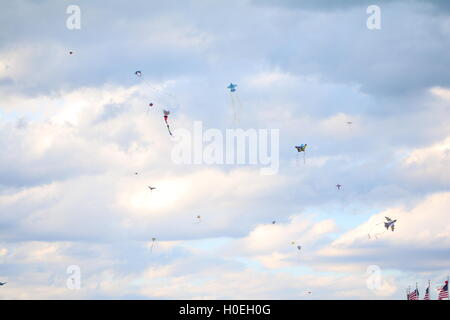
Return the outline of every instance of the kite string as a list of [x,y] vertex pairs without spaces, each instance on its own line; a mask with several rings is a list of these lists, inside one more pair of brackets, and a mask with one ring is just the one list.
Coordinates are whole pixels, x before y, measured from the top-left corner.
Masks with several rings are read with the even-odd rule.
[[[178,99],[172,94],[163,89],[152,84],[148,81],[143,78],[143,76],[140,76],[139,78],[141,82],[142,83],[149,88],[155,93],[155,98],[157,98],[157,100],[169,100],[171,102],[167,103],[171,106],[175,106],[176,108],[180,108],[179,107]],[[166,98],[166,99],[162,98],[165,94]]]

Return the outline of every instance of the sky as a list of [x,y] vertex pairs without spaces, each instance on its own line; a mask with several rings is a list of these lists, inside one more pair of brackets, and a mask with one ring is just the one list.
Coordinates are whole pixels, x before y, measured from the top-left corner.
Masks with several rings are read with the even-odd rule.
[[[221,0],[103,2],[83,1],[18,0],[1,3],[0,22],[0,278],[0,299],[404,299],[408,286],[418,286],[422,296],[430,279],[432,300],[450,272],[450,173],[450,72],[450,7],[447,1],[405,1]],[[206,129],[279,130],[279,168],[275,175],[261,174],[261,164],[178,164],[172,160],[179,130],[191,132],[197,121]],[[380,7],[381,29],[368,29],[368,5]],[[80,7],[80,29],[68,29],[69,5]],[[70,266],[77,266],[80,288],[70,288]],[[384,216],[397,219],[394,232],[383,229]],[[161,110],[170,109],[169,123],[175,137],[169,136]],[[304,161],[293,146],[308,143]],[[230,82],[239,84],[233,97],[226,88]],[[237,107],[238,122],[232,120]]]

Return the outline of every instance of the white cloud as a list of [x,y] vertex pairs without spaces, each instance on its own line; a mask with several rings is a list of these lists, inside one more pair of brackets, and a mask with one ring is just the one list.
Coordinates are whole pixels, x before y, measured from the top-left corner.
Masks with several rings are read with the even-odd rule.
[[[249,2],[241,4],[192,2],[182,5],[171,1],[157,4],[139,0],[133,7],[113,0],[107,8],[93,3],[83,5],[82,30],[67,31],[63,19],[55,19],[60,10],[47,0],[37,5],[26,2],[11,2],[3,12],[0,53],[0,179],[0,281],[9,281],[0,291],[1,297],[19,299],[138,298],[357,299],[404,298],[403,287],[423,276],[438,279],[448,267],[449,232],[447,154],[450,149],[448,118],[449,76],[444,71],[448,62],[447,13],[436,16],[419,2],[411,6],[399,1],[389,5],[385,18],[387,32],[368,33],[359,9],[350,5],[343,10],[299,10],[284,6],[269,7]],[[280,173],[273,176],[261,176],[256,167],[175,166],[169,158],[173,144],[162,117],[162,109],[171,109],[171,128],[191,128],[193,120],[202,120],[207,127],[228,128],[233,123],[225,85],[237,82],[243,107],[240,127],[280,128]],[[367,231],[387,215],[398,219],[396,232],[386,232],[375,241],[367,239]],[[81,265],[83,276],[82,290],[66,289],[67,265]],[[365,267],[376,264],[384,271],[381,286],[375,291],[367,289]],[[309,143],[305,163],[296,163],[295,144]],[[420,29],[411,30],[410,20],[422,25]],[[143,78],[134,77],[135,70],[143,70]],[[339,192],[335,187],[338,182],[344,186]],[[148,184],[158,188],[150,193]]]

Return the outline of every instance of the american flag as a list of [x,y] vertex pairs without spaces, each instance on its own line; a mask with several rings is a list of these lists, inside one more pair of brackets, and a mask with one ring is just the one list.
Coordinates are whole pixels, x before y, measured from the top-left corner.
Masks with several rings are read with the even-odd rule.
[[442,300],[446,298],[448,299],[449,298],[448,289],[448,281],[445,281],[445,285],[440,289],[438,297],[438,300]]
[[419,300],[419,292],[417,288],[414,291],[409,294],[409,300]]
[[429,285],[426,289],[425,296],[424,295],[424,300],[430,300],[430,295],[429,291],[430,287]]

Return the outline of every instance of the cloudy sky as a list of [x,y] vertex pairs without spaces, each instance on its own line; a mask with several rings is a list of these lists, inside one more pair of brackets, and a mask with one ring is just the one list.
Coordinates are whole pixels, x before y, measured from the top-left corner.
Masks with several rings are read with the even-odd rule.
[[[20,0],[1,3],[0,27],[0,281],[8,283],[0,288],[1,299],[404,299],[407,286],[418,284],[422,294],[429,279],[434,290],[450,274],[450,72],[450,5],[445,1],[315,1],[311,0],[143,1],[81,1]],[[259,165],[175,164],[171,154],[177,142],[169,136],[162,117],[163,108],[169,108],[171,129],[191,130],[195,121],[201,121],[204,129],[279,129],[279,173],[262,176]],[[377,4],[381,11],[381,30],[367,29],[367,6]],[[81,29],[67,29],[67,6],[78,5],[81,10]],[[233,122],[233,104],[225,87],[231,82],[238,84],[239,122]],[[382,223],[385,215],[398,219],[395,232],[377,232],[377,239],[367,237]],[[74,265],[81,269],[81,289],[69,290],[67,267]],[[308,143],[305,163],[298,160],[294,145]],[[136,70],[142,71],[142,78],[134,75]],[[158,188],[150,193],[148,184]]]

